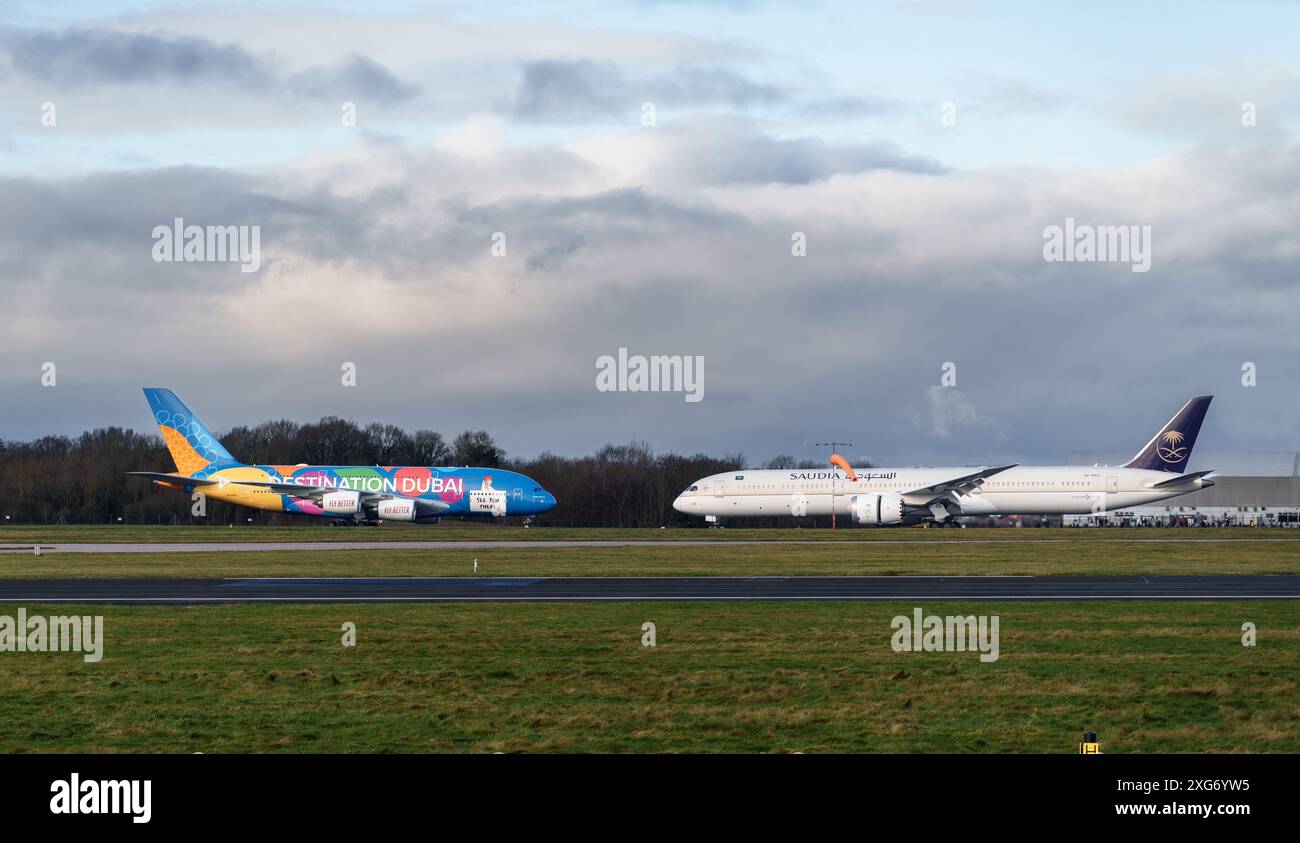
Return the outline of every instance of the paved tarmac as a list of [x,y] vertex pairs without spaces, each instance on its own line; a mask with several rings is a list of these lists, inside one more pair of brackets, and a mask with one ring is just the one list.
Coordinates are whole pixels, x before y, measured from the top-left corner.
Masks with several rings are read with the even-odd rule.
[[[1000,544],[1022,545],[1027,543],[1048,544],[1139,543],[1211,543],[1300,542],[1299,534],[1294,538],[1195,538],[1191,537],[1091,539],[1083,542],[1066,539],[903,539],[779,541],[744,540],[593,540],[555,541],[334,541],[304,542],[102,543],[54,543],[40,545],[42,553],[134,553],[243,552],[369,550],[557,548],[666,547],[695,547],[751,545],[837,545]],[[0,554],[34,554],[34,546],[30,544],[2,544]]]

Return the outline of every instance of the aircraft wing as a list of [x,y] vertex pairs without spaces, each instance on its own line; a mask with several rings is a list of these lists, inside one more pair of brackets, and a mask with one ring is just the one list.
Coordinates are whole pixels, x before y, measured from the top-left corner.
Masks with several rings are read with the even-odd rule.
[[202,486],[217,485],[220,481],[213,479],[200,479],[189,477],[184,475],[153,472],[134,471],[125,473],[128,475],[141,477],[155,481],[184,485]]
[[[408,497],[398,494],[346,489],[341,490],[331,487],[283,482],[240,480],[230,480],[217,476],[199,479],[176,474],[137,471],[126,473],[131,476],[138,476],[158,482],[204,487],[213,486],[225,487],[230,484],[254,486],[269,489],[276,493],[317,501],[326,493],[337,491],[358,491],[363,502],[373,503],[383,499]],[[415,502],[417,511],[422,516],[440,514],[451,507],[445,501],[420,498],[408,498]]]
[[325,494],[338,491],[358,491],[363,502],[372,503],[386,499],[409,499],[415,502],[417,511],[422,515],[438,514],[450,508],[450,504],[443,501],[420,498],[414,498],[394,493],[383,493],[371,491],[348,489],[339,489],[332,487],[282,482],[254,481],[225,481],[231,483],[256,486],[269,489],[276,493],[314,500],[318,500]]
[[[183,475],[152,472],[135,471],[126,473],[131,476],[138,476],[156,481],[196,486],[218,486],[223,488],[232,483],[270,488],[281,494],[290,494],[306,498],[318,498],[321,494],[335,490],[330,488],[300,484],[237,480],[229,480],[218,475],[200,479]],[[368,493],[363,492],[362,497],[366,498]]]
[[953,500],[958,496],[967,494],[982,485],[985,479],[1015,466],[1013,464],[983,470],[971,474],[958,477],[935,484],[901,493],[904,502],[913,505],[927,505],[935,501],[944,499]]
[[[223,480],[223,485],[231,483],[266,488],[278,494],[290,495],[307,499],[319,499],[323,494],[339,491],[358,491],[360,490],[343,489],[314,485],[283,482],[240,480]],[[363,501],[372,498],[378,499],[382,496],[377,493],[359,492]]]

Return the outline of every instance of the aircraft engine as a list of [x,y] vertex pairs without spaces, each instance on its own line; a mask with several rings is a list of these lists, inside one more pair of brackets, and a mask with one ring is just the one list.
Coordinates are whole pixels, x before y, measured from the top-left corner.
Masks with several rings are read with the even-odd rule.
[[336,491],[323,494],[320,501],[320,506],[326,513],[334,515],[352,515],[359,514],[362,509],[360,492],[355,491]]
[[904,506],[900,494],[861,494],[853,496],[850,501],[850,513],[853,521],[858,524],[873,526],[894,525],[902,523]]
[[393,498],[379,501],[376,506],[375,515],[379,520],[402,521],[410,522],[415,520],[417,516],[416,504],[412,499]]

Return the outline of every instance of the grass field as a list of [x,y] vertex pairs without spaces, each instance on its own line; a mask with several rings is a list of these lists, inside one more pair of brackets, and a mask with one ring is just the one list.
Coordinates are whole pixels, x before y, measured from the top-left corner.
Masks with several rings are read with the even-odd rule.
[[957,538],[1014,541],[1067,540],[1077,542],[1125,540],[1279,538],[1300,539],[1300,530],[1276,528],[1172,529],[990,528],[955,529],[919,528],[878,529],[843,526],[837,530],[822,529],[696,528],[661,529],[643,528],[523,528],[516,526],[452,523],[435,526],[388,525],[375,528],[332,528],[325,525],[282,527],[260,526],[43,526],[11,525],[0,527],[0,546],[37,544],[126,542],[397,541],[567,541],[578,540],[749,541],[886,542],[909,541],[945,541]]
[[[545,751],[600,752],[1071,752],[1084,728],[1098,731],[1105,752],[1300,752],[1300,607],[1293,603],[1109,603],[925,604],[926,612],[999,614],[1002,657],[984,665],[975,653],[913,654],[890,650],[891,617],[912,611],[912,604],[824,603],[600,605],[407,605],[168,608],[106,607],[104,659],[88,665],[77,654],[0,654],[0,751],[298,752]],[[1259,646],[1241,647],[1241,624],[1258,624]],[[356,622],[358,647],[341,647],[341,623]],[[657,624],[658,647],[641,646],[642,622]],[[63,613],[67,608],[27,606],[28,612]]]
[[[0,653],[0,752],[458,752],[523,751],[616,752],[1070,752],[1085,728],[1099,732],[1105,752],[1300,752],[1300,602],[971,602],[921,603],[927,614],[999,614],[1002,658],[984,665],[975,653],[898,654],[889,649],[892,616],[911,613],[915,604],[824,602],[589,604],[128,607],[25,607],[29,614],[92,613],[105,615],[105,659],[88,665],[77,654]],[[0,555],[2,577],[468,576],[477,557],[480,576],[854,574],[1205,574],[1300,573],[1300,541],[1284,531],[954,530],[845,531],[812,544],[778,544],[580,548],[519,546],[251,552]],[[470,528],[276,531],[287,539],[408,535],[412,538],[608,538],[613,532]],[[750,538],[749,531],[618,531],[616,538]],[[126,527],[130,541],[209,540],[221,530],[152,533]],[[752,531],[756,537],[814,538],[830,531]],[[1249,620],[1259,627],[1258,647],[1241,647],[1241,626]],[[657,623],[658,647],[641,647],[641,623]],[[340,646],[344,621],[358,626],[358,647]],[[267,530],[235,529],[240,539],[269,540]],[[103,536],[74,533],[61,541],[103,541]],[[1160,538],[1252,540],[1171,542]],[[43,533],[26,539],[58,544]]]
[[480,562],[477,576],[832,575],[1013,575],[1036,574],[1085,575],[1258,574],[1300,573],[1300,541],[1282,540],[1220,543],[1025,543],[1000,544],[919,542],[902,545],[875,542],[802,545],[735,545],[631,547],[523,548],[516,547],[352,550],[87,554],[80,553],[0,554],[0,578],[322,576],[472,576],[474,558]]

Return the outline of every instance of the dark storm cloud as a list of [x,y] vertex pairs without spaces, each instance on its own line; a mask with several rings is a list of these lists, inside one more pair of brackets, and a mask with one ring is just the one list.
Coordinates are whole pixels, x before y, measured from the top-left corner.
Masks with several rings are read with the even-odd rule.
[[679,108],[704,105],[722,105],[740,108],[785,102],[790,95],[782,88],[750,79],[728,68],[682,65],[667,73],[630,80],[611,62],[597,62],[584,59],[571,61],[549,60],[524,64],[511,109],[518,118],[543,121],[613,116],[637,112],[643,102],[654,102],[657,108]]
[[[250,423],[274,415],[351,414],[444,428],[487,427],[517,454],[589,452],[605,442],[647,438],[658,448],[813,456],[826,435],[844,436],[888,464],[1060,460],[1070,449],[1135,450],[1188,395],[1219,392],[1205,436],[1206,448],[1295,447],[1293,316],[1277,303],[1295,295],[1296,149],[1207,154],[1124,174],[1133,198],[1098,190],[1086,206],[1043,174],[934,173],[922,167],[830,174],[881,162],[856,146],[771,139],[735,125],[656,133],[667,182],[611,187],[569,152],[507,151],[478,160],[374,148],[373,168],[348,157],[340,168],[392,174],[388,181],[342,183],[329,171],[304,177],[183,168],[57,180],[11,179],[0,183],[0,275],[13,316],[1,322],[0,436],[21,438],[140,418],[138,387],[143,379],[170,383],[225,414],[216,424]],[[1124,267],[1043,262],[1042,226],[1086,213],[1091,219],[1152,222],[1156,246],[1152,272],[1138,277]],[[150,229],[178,214],[198,224],[261,224],[265,261],[254,279],[229,266],[156,264],[149,259]],[[621,347],[637,353],[700,354],[707,358],[706,401],[688,406],[676,396],[605,394],[593,390],[594,360]],[[1210,203],[1173,207],[1143,198],[1168,195],[1172,186],[1195,190]],[[338,386],[338,364],[358,360],[365,386],[355,394]],[[60,388],[42,391],[36,377],[43,359],[60,364]],[[960,393],[934,392],[946,360],[956,363]],[[1237,383],[1244,359],[1259,363],[1262,386],[1248,391]],[[509,235],[509,257],[488,255],[494,231]],[[789,253],[793,230],[808,232],[808,257]],[[187,353],[192,338],[210,339],[216,351]]]
[[[336,265],[358,260],[388,274],[405,272],[431,254],[393,248],[394,241],[380,219],[405,205],[405,194],[380,188],[356,197],[270,185],[245,174],[210,168],[182,167],[99,174],[46,181],[28,178],[0,178],[0,218],[7,222],[0,234],[0,286],[11,286],[57,299],[59,314],[71,320],[121,308],[122,315],[155,313],[162,303],[190,296],[209,296],[214,303],[244,292],[284,260],[306,255]],[[158,262],[153,259],[156,226],[172,227],[178,217],[188,226],[257,226],[260,230],[261,273],[244,273],[232,262]]]
[[526,266],[529,271],[548,271],[560,268],[567,260],[578,252],[586,243],[586,238],[580,234],[572,234],[529,255],[526,262]]
[[481,260],[494,231],[505,233],[510,250],[519,249],[525,257],[523,269],[530,273],[569,273],[577,256],[593,251],[598,257],[638,254],[649,238],[658,236],[683,242],[680,232],[692,232],[693,236],[723,236],[753,230],[743,216],[657,194],[643,188],[623,188],[582,196],[542,197],[517,197],[478,203],[462,196],[439,200],[432,214],[440,222],[430,229],[427,216],[409,216],[409,225],[398,230],[385,223],[365,235],[364,253],[373,257],[372,265],[381,265],[394,278],[419,278],[430,264],[469,266]]
[[576,196],[514,199],[466,209],[461,216],[470,218],[540,221],[548,220],[590,224],[611,223],[626,226],[629,233],[648,225],[669,224],[708,227],[742,220],[739,216],[701,205],[690,205],[637,187],[615,189],[583,196]]
[[386,102],[407,99],[416,92],[373,59],[353,54],[336,66],[311,68],[297,73],[284,74],[269,60],[255,55],[236,44],[221,44],[199,36],[123,32],[105,29],[73,28],[59,30],[9,29],[0,30],[0,60],[15,73],[40,82],[82,87],[102,84],[205,83],[229,85],[260,93],[321,97],[363,96]]
[[684,64],[659,74],[636,77],[628,75],[613,63],[579,59],[534,61],[524,65],[513,98],[506,108],[516,118],[540,122],[623,117],[639,113],[642,103],[649,102],[669,112],[702,107],[723,107],[741,111],[763,107],[779,109],[804,119],[819,120],[854,119],[901,111],[905,105],[891,98],[854,94],[828,94],[816,91],[807,91],[754,79],[737,70],[721,66]]
[[[171,226],[178,216],[191,225],[255,225],[261,228],[262,259],[268,268],[285,256],[301,256],[332,265],[355,265],[397,281],[423,277],[430,266],[468,266],[482,259],[493,232],[502,231],[527,255],[525,269],[541,272],[557,269],[594,240],[608,250],[643,241],[650,232],[733,230],[743,225],[742,217],[656,195],[640,188],[610,190],[583,196],[521,197],[479,202],[463,194],[451,194],[424,205],[405,188],[384,186],[346,197],[322,188],[272,187],[252,176],[211,168],[184,167],[101,174],[48,181],[29,178],[0,178],[0,218],[9,221],[0,232],[0,281],[37,280],[68,300],[67,309],[77,310],[80,285],[91,283],[98,289],[144,290],[178,276],[195,283],[220,275],[222,288],[232,292],[258,280],[224,265],[153,262],[151,252],[154,226]],[[438,164],[425,160],[408,166],[438,172]],[[57,244],[57,248],[33,248],[31,244]]]
[[271,72],[265,63],[235,44],[218,44],[200,37],[129,33],[98,29],[32,30],[11,29],[0,33],[0,45],[14,71],[41,81],[78,85],[100,82],[133,83],[167,80],[182,82],[216,79],[247,86],[266,82]]
[[827,120],[852,119],[901,112],[905,106],[901,101],[892,98],[852,95],[836,95],[834,96],[813,96],[797,105],[796,110],[801,117],[814,120]]
[[406,85],[379,63],[365,56],[353,55],[337,66],[328,68],[316,68],[293,75],[286,80],[286,87],[305,96],[321,98],[347,96],[372,98],[382,102],[396,102],[410,98],[418,91],[415,87]]
[[817,137],[776,138],[758,131],[744,123],[733,121],[712,121],[673,131],[678,171],[685,178],[704,184],[750,183],[809,183],[837,174],[883,169],[932,174],[942,173],[946,169],[935,159],[907,153],[895,144],[884,142],[834,144]]

